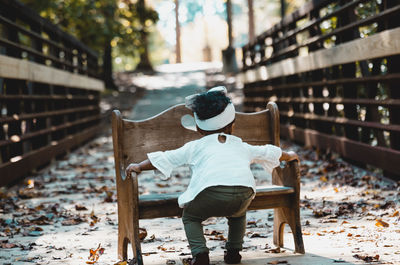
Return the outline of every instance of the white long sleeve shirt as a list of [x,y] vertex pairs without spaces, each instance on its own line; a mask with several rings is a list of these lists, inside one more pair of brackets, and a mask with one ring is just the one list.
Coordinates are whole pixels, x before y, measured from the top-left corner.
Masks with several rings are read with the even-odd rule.
[[187,189],[178,199],[178,204],[182,208],[189,202],[193,200],[200,192],[208,187],[221,185],[228,186],[242,186],[251,187],[255,193],[256,189],[255,179],[250,169],[250,164],[255,161],[261,161],[265,169],[270,172],[280,164],[280,159],[282,152],[280,148],[270,144],[257,146],[248,144],[244,142],[238,137],[232,135],[222,134],[226,137],[226,141],[222,144],[218,139],[218,134],[212,134],[187,143],[183,146],[177,149],[164,152],[160,151],[146,154],[153,165],[166,176],[169,177],[174,168],[184,165],[190,165],[192,172],[191,179]]

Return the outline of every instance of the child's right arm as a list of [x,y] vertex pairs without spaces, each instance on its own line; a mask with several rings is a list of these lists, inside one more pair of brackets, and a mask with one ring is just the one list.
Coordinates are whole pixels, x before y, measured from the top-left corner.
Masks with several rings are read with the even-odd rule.
[[133,163],[129,164],[125,171],[126,175],[126,176],[130,176],[132,172],[139,173],[140,173],[144,170],[149,170],[156,169],[152,164],[149,159],[147,159],[139,163]]
[[288,162],[294,160],[298,160],[296,161],[300,162],[298,155],[295,152],[291,151],[287,151],[289,152],[282,151],[282,154],[280,158],[280,161],[286,161]]

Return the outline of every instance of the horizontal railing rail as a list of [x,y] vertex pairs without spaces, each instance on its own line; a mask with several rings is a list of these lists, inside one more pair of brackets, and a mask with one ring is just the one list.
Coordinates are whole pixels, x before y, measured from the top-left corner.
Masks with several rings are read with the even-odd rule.
[[104,88],[104,84],[99,78],[97,54],[78,40],[41,17],[18,1],[14,0],[0,0],[0,186],[12,184],[23,177],[32,175],[35,170],[46,165],[57,157],[66,153],[94,137],[99,133],[101,117],[100,112],[100,93]]
[[242,47],[243,57],[241,73],[244,85],[244,111],[254,111],[264,108],[268,101],[275,101],[278,105],[281,115],[281,132],[284,137],[321,149],[328,149],[338,152],[346,158],[365,166],[374,166],[382,169],[388,175],[396,178],[400,177],[400,163],[390,164],[384,159],[371,159],[364,155],[357,155],[368,146],[372,151],[366,153],[373,155],[393,156],[400,161],[400,92],[397,85],[400,80],[400,22],[397,18],[400,14],[400,0],[377,0],[330,1],[316,0],[309,3],[257,37],[255,41]]

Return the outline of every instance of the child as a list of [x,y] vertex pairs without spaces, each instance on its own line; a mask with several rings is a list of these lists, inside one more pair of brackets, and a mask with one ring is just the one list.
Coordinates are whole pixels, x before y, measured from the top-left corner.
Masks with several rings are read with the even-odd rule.
[[235,115],[235,109],[230,99],[226,95],[226,87],[216,87],[204,93],[187,97],[186,106],[194,112],[197,130],[203,137],[197,140],[189,142],[177,149],[169,151],[149,153],[147,160],[129,165],[126,170],[127,176],[133,172],[139,173],[143,170],[158,169],[165,175],[169,176],[173,168],[186,164],[191,165],[192,175],[190,183],[187,189],[178,199],[179,207],[184,208],[182,218],[185,231],[193,257],[191,265],[209,265],[209,256],[201,222],[210,217],[222,216],[227,217],[229,228],[228,237],[224,259],[227,264],[237,264],[241,262],[241,256],[239,252],[242,248],[243,241],[246,225],[246,211],[255,194],[255,181],[250,168],[251,162],[255,160],[263,160],[269,171],[278,166],[282,160],[289,161],[299,159],[294,152],[284,152],[278,147],[271,145],[255,146],[245,143],[239,138],[231,134],[234,127]]

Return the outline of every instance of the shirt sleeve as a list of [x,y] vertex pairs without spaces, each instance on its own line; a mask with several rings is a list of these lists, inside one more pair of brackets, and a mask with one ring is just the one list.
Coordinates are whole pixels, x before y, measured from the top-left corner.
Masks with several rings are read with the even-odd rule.
[[149,153],[147,154],[148,158],[153,166],[155,167],[167,177],[169,177],[173,169],[186,164],[190,164],[191,158],[191,148],[192,144],[190,142],[179,148],[174,150],[164,151],[160,151]]
[[260,145],[258,146],[246,144],[249,151],[249,153],[251,157],[251,161],[254,162],[261,164],[269,173],[272,173],[272,170],[276,167],[280,165],[280,157],[282,156],[282,152],[281,148],[274,145],[266,144],[268,145]]

